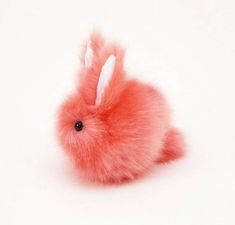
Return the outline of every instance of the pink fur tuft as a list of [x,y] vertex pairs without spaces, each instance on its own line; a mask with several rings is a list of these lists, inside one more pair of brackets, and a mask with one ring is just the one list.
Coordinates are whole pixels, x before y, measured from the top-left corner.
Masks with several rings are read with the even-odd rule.
[[164,144],[162,150],[161,157],[160,157],[157,159],[157,163],[163,163],[171,161],[179,158],[183,156],[184,154],[185,145],[184,140],[182,135],[177,129],[173,128],[167,132],[164,140]]
[[[106,43],[99,34],[93,34],[90,38],[94,55],[94,59],[90,68],[82,67],[80,73],[80,84],[76,92],[66,99],[59,110],[58,121],[58,134],[60,142],[64,149],[69,154],[83,176],[90,180],[106,183],[115,182],[115,183],[133,179],[143,174],[147,171],[157,162],[163,162],[175,159],[183,155],[184,146],[182,137],[177,130],[170,128],[170,115],[168,106],[166,100],[160,92],[152,87],[134,80],[127,79],[123,66],[124,51],[119,45]],[[104,92],[101,103],[95,106],[97,84],[99,80],[101,69],[107,59],[112,53],[116,58],[115,67],[110,81]],[[82,130],[78,132],[73,125],[78,121],[82,121],[83,125]]]

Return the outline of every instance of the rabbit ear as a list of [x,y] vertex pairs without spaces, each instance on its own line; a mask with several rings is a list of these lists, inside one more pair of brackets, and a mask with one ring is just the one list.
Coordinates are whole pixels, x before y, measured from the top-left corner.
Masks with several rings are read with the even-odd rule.
[[95,32],[90,36],[88,41],[83,45],[83,50],[80,58],[82,66],[79,76],[80,80],[78,90],[87,105],[99,105],[100,110],[103,109],[107,110],[107,106],[114,104],[120,91],[120,87],[124,78],[125,73],[123,70],[123,66],[124,50],[118,45],[114,43],[107,43],[99,33]]
[[86,51],[84,56],[84,60],[85,66],[87,69],[91,68],[93,61],[94,57],[94,53],[92,47],[92,42],[90,41],[87,42]]
[[92,67],[96,65],[96,62],[99,56],[100,52],[103,47],[104,43],[104,41],[100,33],[96,32],[93,32],[88,39],[83,45],[83,49],[81,53],[80,58],[82,64],[86,70],[92,69]]
[[111,80],[112,76],[114,72],[116,60],[116,58],[114,55],[110,55],[102,67],[98,82],[96,92],[96,99],[95,104],[98,105],[101,103],[102,97],[103,97],[105,88],[108,86]]

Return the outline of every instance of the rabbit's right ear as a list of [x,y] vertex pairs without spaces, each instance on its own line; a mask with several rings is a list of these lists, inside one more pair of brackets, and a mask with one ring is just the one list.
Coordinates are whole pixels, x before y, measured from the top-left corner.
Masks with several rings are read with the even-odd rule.
[[108,87],[113,75],[115,68],[116,61],[116,57],[114,55],[110,55],[112,56],[109,56],[105,63],[102,67],[99,77],[98,84],[97,83],[96,97],[95,104],[98,105],[101,103],[102,98],[104,94],[105,89]]

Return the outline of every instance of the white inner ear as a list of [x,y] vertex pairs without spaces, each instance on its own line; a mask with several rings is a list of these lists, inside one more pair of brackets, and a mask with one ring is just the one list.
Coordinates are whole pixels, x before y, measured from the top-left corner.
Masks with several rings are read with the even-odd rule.
[[87,47],[84,59],[85,59],[85,66],[86,68],[90,68],[92,65],[93,60],[94,56],[92,48],[92,44],[90,40],[87,44]]
[[99,105],[103,96],[105,88],[107,87],[111,79],[112,75],[114,71],[116,58],[114,55],[111,55],[106,61],[101,70],[97,87],[96,100],[95,104],[98,105]]

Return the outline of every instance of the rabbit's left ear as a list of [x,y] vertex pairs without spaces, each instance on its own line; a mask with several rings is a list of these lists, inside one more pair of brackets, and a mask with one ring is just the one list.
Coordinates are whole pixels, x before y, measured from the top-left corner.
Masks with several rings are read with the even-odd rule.
[[104,94],[105,89],[107,88],[110,82],[114,72],[116,62],[116,58],[114,55],[110,55],[102,67],[101,70],[97,86],[96,93],[96,97],[95,104],[98,105],[101,103],[102,98]]
[[83,45],[83,50],[81,53],[80,58],[81,62],[85,69],[85,70],[89,70],[93,68],[91,67],[96,67],[97,61],[99,57],[100,52],[104,45],[104,41],[101,35],[97,32],[93,32],[90,36],[88,40]]
[[84,57],[84,62],[85,66],[87,69],[91,68],[94,58],[94,53],[92,47],[92,42],[90,41],[87,42],[86,51]]

